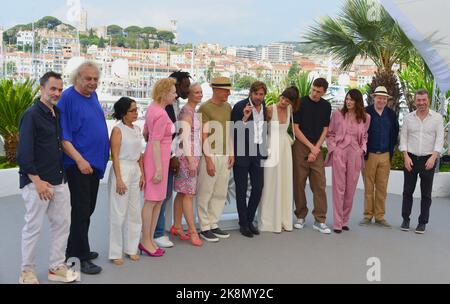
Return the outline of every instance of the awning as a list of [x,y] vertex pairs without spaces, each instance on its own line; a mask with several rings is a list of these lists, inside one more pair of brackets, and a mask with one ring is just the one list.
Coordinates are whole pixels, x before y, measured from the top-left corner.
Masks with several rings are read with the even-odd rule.
[[449,20],[450,6],[450,1],[444,0],[379,0],[388,13],[398,22],[400,26],[420,53],[431,70],[440,89],[445,94],[450,88],[450,24]]

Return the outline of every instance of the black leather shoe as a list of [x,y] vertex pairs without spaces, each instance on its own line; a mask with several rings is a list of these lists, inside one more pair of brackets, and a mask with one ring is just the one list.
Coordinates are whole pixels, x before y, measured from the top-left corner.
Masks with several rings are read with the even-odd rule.
[[249,226],[249,230],[255,235],[259,235],[260,233],[257,227],[252,223],[250,223]]
[[81,267],[80,269],[82,273],[92,275],[99,274],[102,270],[103,269],[99,266],[98,266],[90,261],[85,261],[81,262]]
[[409,231],[410,227],[410,221],[408,220],[403,220],[403,221],[400,228],[403,231]]
[[90,260],[94,260],[94,259],[98,258],[99,254],[96,252],[90,252],[89,255],[88,259]]
[[241,226],[240,229],[240,233],[246,237],[251,238],[253,238],[253,234],[248,227],[245,227]]

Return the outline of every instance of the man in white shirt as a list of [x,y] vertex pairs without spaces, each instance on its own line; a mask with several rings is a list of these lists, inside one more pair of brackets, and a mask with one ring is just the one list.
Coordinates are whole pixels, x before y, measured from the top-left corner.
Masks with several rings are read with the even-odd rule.
[[400,136],[400,150],[404,155],[404,183],[402,213],[403,221],[400,229],[408,232],[410,223],[410,218],[413,202],[413,195],[419,174],[421,181],[421,212],[418,225],[415,232],[419,234],[425,233],[426,224],[428,224],[429,218],[429,212],[432,201],[431,197],[434,173],[438,157],[442,151],[444,142],[444,125],[442,116],[438,113],[429,109],[429,96],[426,90],[421,89],[416,92],[415,97],[416,111],[409,114],[405,117]]
[[[250,238],[260,234],[258,228],[254,224],[254,220],[257,209],[260,202],[264,185],[264,169],[260,161],[267,156],[266,138],[267,128],[265,123],[267,120],[267,110],[264,102],[267,92],[267,88],[266,84],[260,81],[256,81],[251,85],[249,98],[240,101],[234,105],[231,115],[231,119],[234,124],[233,133],[235,161],[233,169],[233,176],[236,188],[236,203],[239,217],[240,233],[244,236]],[[251,191],[250,197],[247,200],[248,181],[250,177]]]

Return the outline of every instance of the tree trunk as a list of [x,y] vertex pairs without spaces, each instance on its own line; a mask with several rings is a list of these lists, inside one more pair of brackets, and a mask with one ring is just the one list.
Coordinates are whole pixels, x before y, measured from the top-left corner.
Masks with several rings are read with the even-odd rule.
[[17,147],[19,142],[19,138],[18,134],[8,134],[3,137],[5,141],[4,145],[6,160],[8,162],[13,164],[17,163],[16,154]]
[[405,98],[409,111],[410,112],[412,112],[416,110],[414,95],[412,92],[410,92],[408,88],[406,83],[404,81],[400,80],[401,87],[402,89],[403,95]]
[[399,83],[395,74],[392,70],[380,70],[376,72],[369,89],[367,93],[368,93],[368,101],[367,99],[369,105],[373,104],[373,98],[370,96],[375,90],[378,86],[382,86],[386,87],[389,95],[394,97],[388,101],[388,106],[393,109],[398,117],[400,109],[400,99],[402,95],[400,89]]

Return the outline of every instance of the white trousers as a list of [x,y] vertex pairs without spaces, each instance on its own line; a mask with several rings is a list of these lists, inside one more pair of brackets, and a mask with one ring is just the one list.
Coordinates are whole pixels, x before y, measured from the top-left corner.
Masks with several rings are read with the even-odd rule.
[[205,231],[218,228],[218,223],[224,209],[227,198],[228,187],[230,174],[230,170],[228,168],[228,162],[229,156],[217,155],[212,156],[216,172],[214,177],[209,176],[206,169],[206,163],[204,155],[201,159],[198,179],[197,182],[197,192],[198,218],[201,231]]
[[110,238],[109,259],[121,259],[123,253],[130,255],[136,255],[138,250],[142,225],[141,220],[141,198],[139,184],[141,173],[138,162],[120,160],[120,168],[123,181],[128,189],[124,195],[119,195],[116,191],[116,178],[113,167],[110,171],[109,182],[109,189],[110,193],[109,197],[110,205]]
[[49,264],[50,268],[55,268],[65,263],[65,253],[70,230],[71,216],[70,191],[67,184],[56,185],[53,189],[54,195],[52,201],[44,201],[40,199],[34,184],[30,183],[22,189],[22,196],[25,202],[25,224],[22,233],[22,270],[30,269],[34,269],[36,265],[36,252],[41,230],[45,216],[47,215],[50,223],[50,249]]

